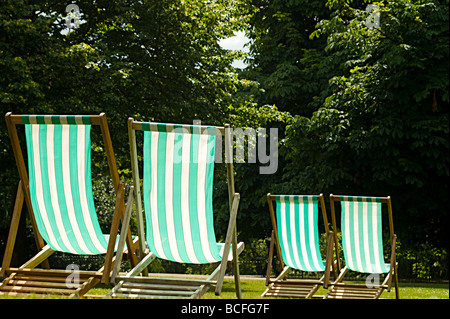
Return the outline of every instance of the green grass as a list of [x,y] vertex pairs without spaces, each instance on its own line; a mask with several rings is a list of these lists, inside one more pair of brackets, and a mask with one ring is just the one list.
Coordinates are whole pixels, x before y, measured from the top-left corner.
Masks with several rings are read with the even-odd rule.
[[[447,284],[410,283],[399,283],[399,291],[401,299],[449,299],[449,285]],[[266,288],[265,284],[265,280],[257,279],[253,279],[241,278],[241,290],[244,299],[261,299],[261,295]],[[203,297],[203,299],[232,299],[236,298],[235,293],[234,283],[233,279],[226,278],[223,287],[222,292],[220,296],[215,296],[214,291],[210,290]],[[103,287],[99,287],[90,291],[90,294],[103,295],[108,293],[109,289]],[[390,299],[395,299],[395,291],[391,289],[391,292],[384,291],[381,298]],[[325,295],[327,291],[321,287],[316,294],[319,295]]]
[[[407,283],[399,283],[399,291],[401,299],[449,299],[449,284]],[[265,280],[241,279],[241,290],[244,299],[261,299],[261,295],[266,288],[265,284]],[[218,298],[213,291],[209,291],[204,295],[203,299],[231,299],[235,298],[234,287],[234,283],[232,279],[226,279],[223,288],[222,293]],[[380,298],[389,299],[395,299],[395,291],[391,289],[391,292],[384,291]],[[327,290],[320,288],[316,294],[317,295],[326,295]]]
[[[399,285],[400,299],[449,299],[449,284],[407,283],[400,283]],[[244,299],[261,299],[261,295],[266,288],[265,284],[265,280],[242,278],[241,281],[241,290]],[[235,293],[234,282],[232,278],[225,278],[222,292],[220,296],[215,296],[213,289],[209,291],[203,296],[203,299],[236,299]],[[110,287],[103,285],[98,285],[88,293],[89,295],[104,296],[110,291]],[[393,290],[389,293],[385,291],[380,298],[389,299],[395,299],[395,291]],[[318,295],[322,295],[326,294],[327,290],[320,288],[316,294]],[[0,296],[0,299],[5,298],[11,298],[13,297]],[[33,299],[33,295],[30,295],[26,298]],[[55,296],[49,296],[46,298],[55,298]]]

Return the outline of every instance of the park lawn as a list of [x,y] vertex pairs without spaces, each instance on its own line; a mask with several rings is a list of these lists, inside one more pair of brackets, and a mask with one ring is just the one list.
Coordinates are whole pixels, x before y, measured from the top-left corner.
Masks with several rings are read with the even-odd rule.
[[[399,290],[401,299],[449,299],[449,284],[425,283],[403,283],[399,283],[400,288]],[[266,288],[264,279],[257,279],[241,278],[241,290],[244,299],[262,299],[261,295]],[[235,293],[234,282],[232,278],[226,278],[224,282],[223,289],[220,296],[215,296],[214,292],[212,289],[205,294],[202,299],[236,299]],[[110,287],[99,284],[88,293],[85,297],[88,298],[98,298],[104,296],[110,291]],[[382,295],[381,298],[388,299],[395,299],[395,292],[393,289],[389,294],[386,290]],[[325,295],[327,290],[320,288],[316,294],[317,295]],[[0,296],[0,299],[8,298],[13,298],[15,297],[4,296]],[[33,299],[33,295],[28,295],[26,299]],[[49,296],[46,298],[61,298],[54,296]]]
[[[449,299],[449,284],[439,284],[417,283],[399,283],[400,299]],[[244,299],[261,299],[261,295],[266,288],[265,284],[265,280],[256,279],[241,279],[241,290]],[[209,291],[204,295],[203,299],[230,299],[235,298],[234,289],[234,283],[232,279],[226,279],[224,283],[222,294],[219,297],[215,296],[214,291]],[[395,292],[392,288],[391,292],[384,291],[380,298],[389,299],[395,299]],[[316,294],[317,295],[325,295],[327,291],[326,289],[320,288]]]
[[[400,299],[449,299],[449,284],[423,283],[399,283]],[[266,288],[264,279],[255,279],[241,278],[241,288],[243,299],[262,299],[261,295]],[[220,296],[216,296],[212,289],[205,294],[202,299],[236,299],[235,293],[234,282],[232,278],[226,278],[224,282],[223,288]],[[105,295],[108,293],[109,289],[101,287],[90,290],[89,294],[96,295]],[[381,298],[390,299],[395,299],[395,291],[391,289],[391,292],[384,291]],[[327,290],[320,288],[316,295],[326,295]]]

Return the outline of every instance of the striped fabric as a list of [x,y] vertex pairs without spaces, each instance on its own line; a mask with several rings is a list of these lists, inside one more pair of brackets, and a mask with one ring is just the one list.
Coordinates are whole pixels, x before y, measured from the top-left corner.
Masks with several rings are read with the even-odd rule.
[[[96,214],[92,192],[91,173],[91,158],[90,125],[54,125],[26,124],[25,128],[28,159],[29,177],[31,201],[39,232],[53,250],[82,255],[105,254],[107,249],[107,241],[102,233]],[[24,121],[35,123],[58,117],[45,116],[33,117],[23,116]],[[75,124],[76,117],[71,116],[64,119]]]
[[318,220],[318,196],[290,195],[280,195],[275,197],[276,203],[277,231],[283,260],[287,266],[300,270],[307,271],[325,271],[325,266],[322,259],[319,247]]
[[[155,131],[146,131],[151,128],[149,123],[143,123],[142,127],[144,131],[143,192],[147,231],[146,232],[147,242],[151,251],[158,257],[177,262],[198,264],[216,262],[221,260],[220,245],[216,241],[213,222],[213,208],[212,203],[214,160],[215,134],[200,134],[198,127],[191,127],[190,133],[183,129],[169,129],[169,125],[158,124]],[[213,133],[216,129],[211,127]]]
[[22,115],[22,124],[75,124],[79,125],[84,124],[90,124],[90,115]]
[[388,273],[390,265],[384,262],[382,232],[381,205],[380,198],[372,197],[341,197],[341,226],[344,256],[348,269],[363,273]]

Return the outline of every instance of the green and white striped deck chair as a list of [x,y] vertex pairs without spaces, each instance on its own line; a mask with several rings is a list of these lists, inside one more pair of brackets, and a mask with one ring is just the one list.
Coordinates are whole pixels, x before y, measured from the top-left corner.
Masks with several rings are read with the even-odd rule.
[[[345,263],[345,266],[340,273],[336,281],[332,285],[326,297],[331,298],[379,298],[384,289],[390,290],[393,276],[395,281],[396,298],[399,298],[397,271],[397,266],[395,254],[395,248],[396,236],[394,233],[391,200],[391,197],[373,197],[351,196],[330,195],[330,200],[333,226],[336,230],[335,206],[335,202],[340,202],[341,212],[341,223],[342,245]],[[386,204],[388,213],[391,248],[391,258],[390,263],[386,263],[384,259],[382,228],[382,204]],[[356,272],[370,274],[366,281],[366,285],[343,283],[344,277],[348,270]],[[380,276],[386,274],[383,284],[378,283]]]
[[[145,236],[150,252],[140,266],[130,272],[127,278],[120,276],[115,279],[121,282],[112,290],[111,296],[121,295],[151,298],[170,297],[179,298],[183,297],[198,298],[212,285],[216,285],[216,293],[220,293],[225,268],[230,256],[234,257],[235,277],[238,297],[240,294],[237,256],[243,248],[243,243],[237,244],[235,226],[239,197],[234,191],[233,181],[229,179],[230,209],[230,222],[225,243],[217,244],[213,218],[213,186],[216,134],[229,133],[223,128],[202,126],[139,122],[129,119],[129,129],[138,225],[139,232],[144,233],[139,175],[135,130],[143,130],[143,189],[142,194],[145,211]],[[203,264],[216,263],[220,265],[206,281],[190,280],[165,280],[149,277],[136,277],[154,257],[180,263],[193,264]],[[232,175],[232,164],[227,164],[229,176]],[[234,249],[230,254],[230,245]],[[136,280],[140,282],[128,283]],[[138,290],[132,289],[139,286]]]
[[[330,272],[325,272],[326,268],[334,267],[332,260],[332,247],[333,236],[328,227],[327,215],[322,194],[318,195],[275,195],[267,194],[270,214],[273,227],[266,280],[267,289],[261,296],[268,297],[281,297],[312,298],[321,285],[327,286]],[[325,262],[321,254],[319,244],[319,202],[320,204],[328,242],[328,249]],[[289,270],[298,270],[306,272],[324,272],[323,276],[318,280],[286,280]],[[274,281],[270,277],[274,247],[275,243],[280,260],[282,272]],[[275,212],[273,207],[275,201]]]
[[[112,266],[112,261],[118,228],[118,220],[124,212],[123,194],[124,186],[119,180],[105,115],[93,116],[25,115],[14,115],[7,113],[6,118],[21,181],[18,192],[15,210],[10,234],[1,272],[8,271],[15,239],[15,234],[23,199],[25,198],[31,218],[39,251],[38,255],[17,270],[9,270],[13,275],[1,285],[0,291],[12,292],[61,293],[79,296],[84,293],[102,278],[107,282]],[[104,140],[105,147],[117,196],[116,205],[111,232],[112,237],[103,234],[97,217],[92,190],[91,169],[91,127],[93,125],[100,125]],[[53,270],[46,272],[32,269],[44,261],[55,251],[79,255],[99,255],[106,254],[105,268],[98,272],[83,273],[86,278],[85,284],[79,284],[80,288],[73,291],[62,284],[49,285],[47,277],[46,284],[38,285],[36,280],[29,280],[28,286],[11,285],[20,281],[25,282],[28,275],[36,277],[36,270],[42,277],[61,276],[61,271]],[[24,124],[28,167],[27,172],[18,140],[16,124]],[[58,287],[62,289],[45,289]],[[47,263],[42,266],[48,267]]]

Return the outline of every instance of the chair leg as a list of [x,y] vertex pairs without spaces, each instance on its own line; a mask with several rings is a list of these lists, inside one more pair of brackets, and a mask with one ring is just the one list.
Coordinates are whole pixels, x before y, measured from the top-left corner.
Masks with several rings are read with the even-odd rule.
[[241,285],[240,282],[240,275],[238,259],[237,246],[237,231],[236,226],[235,224],[234,233],[232,246],[233,254],[234,275],[235,284],[235,288],[236,294],[237,299],[242,299]]
[[22,182],[20,181],[18,185],[17,193],[14,206],[11,223],[6,246],[0,274],[0,278],[5,278],[6,274],[6,271],[10,266],[11,261],[15,243],[17,231],[19,226],[21,214],[22,209],[24,200],[24,196],[22,188]]
[[[116,253],[116,257],[111,278],[111,282],[115,285],[115,277],[119,274],[120,266],[122,260],[126,238],[130,220],[133,203],[134,196],[133,191],[134,193],[134,187],[130,187],[130,190],[126,206],[125,213],[122,220],[122,224],[119,241],[118,246]],[[130,251],[130,246],[129,249]]]
[[220,294],[222,289],[224,277],[228,260],[228,256],[230,247],[232,241],[234,241],[232,236],[234,236],[235,230],[236,218],[239,202],[239,197],[240,199],[238,192],[233,196],[233,200],[230,214],[230,218],[227,231],[224,248],[224,253],[222,257],[222,262],[221,260],[219,275],[216,287],[215,293],[218,297]]
[[400,299],[399,293],[398,278],[398,263],[396,263],[395,268],[394,277],[395,291],[396,295],[396,299]]
[[119,226],[120,219],[121,215],[122,215],[120,211],[123,207],[125,189],[125,185],[120,184],[116,195],[116,200],[115,209],[111,226],[107,252],[105,258],[105,264],[103,270],[102,284],[108,284],[109,280],[110,273],[112,269],[112,262],[114,253],[114,249]]
[[267,267],[266,274],[266,281],[265,285],[268,286],[270,283],[270,277],[272,266],[273,259],[274,245],[275,238],[274,233],[274,231],[272,230],[269,249],[269,254]]

